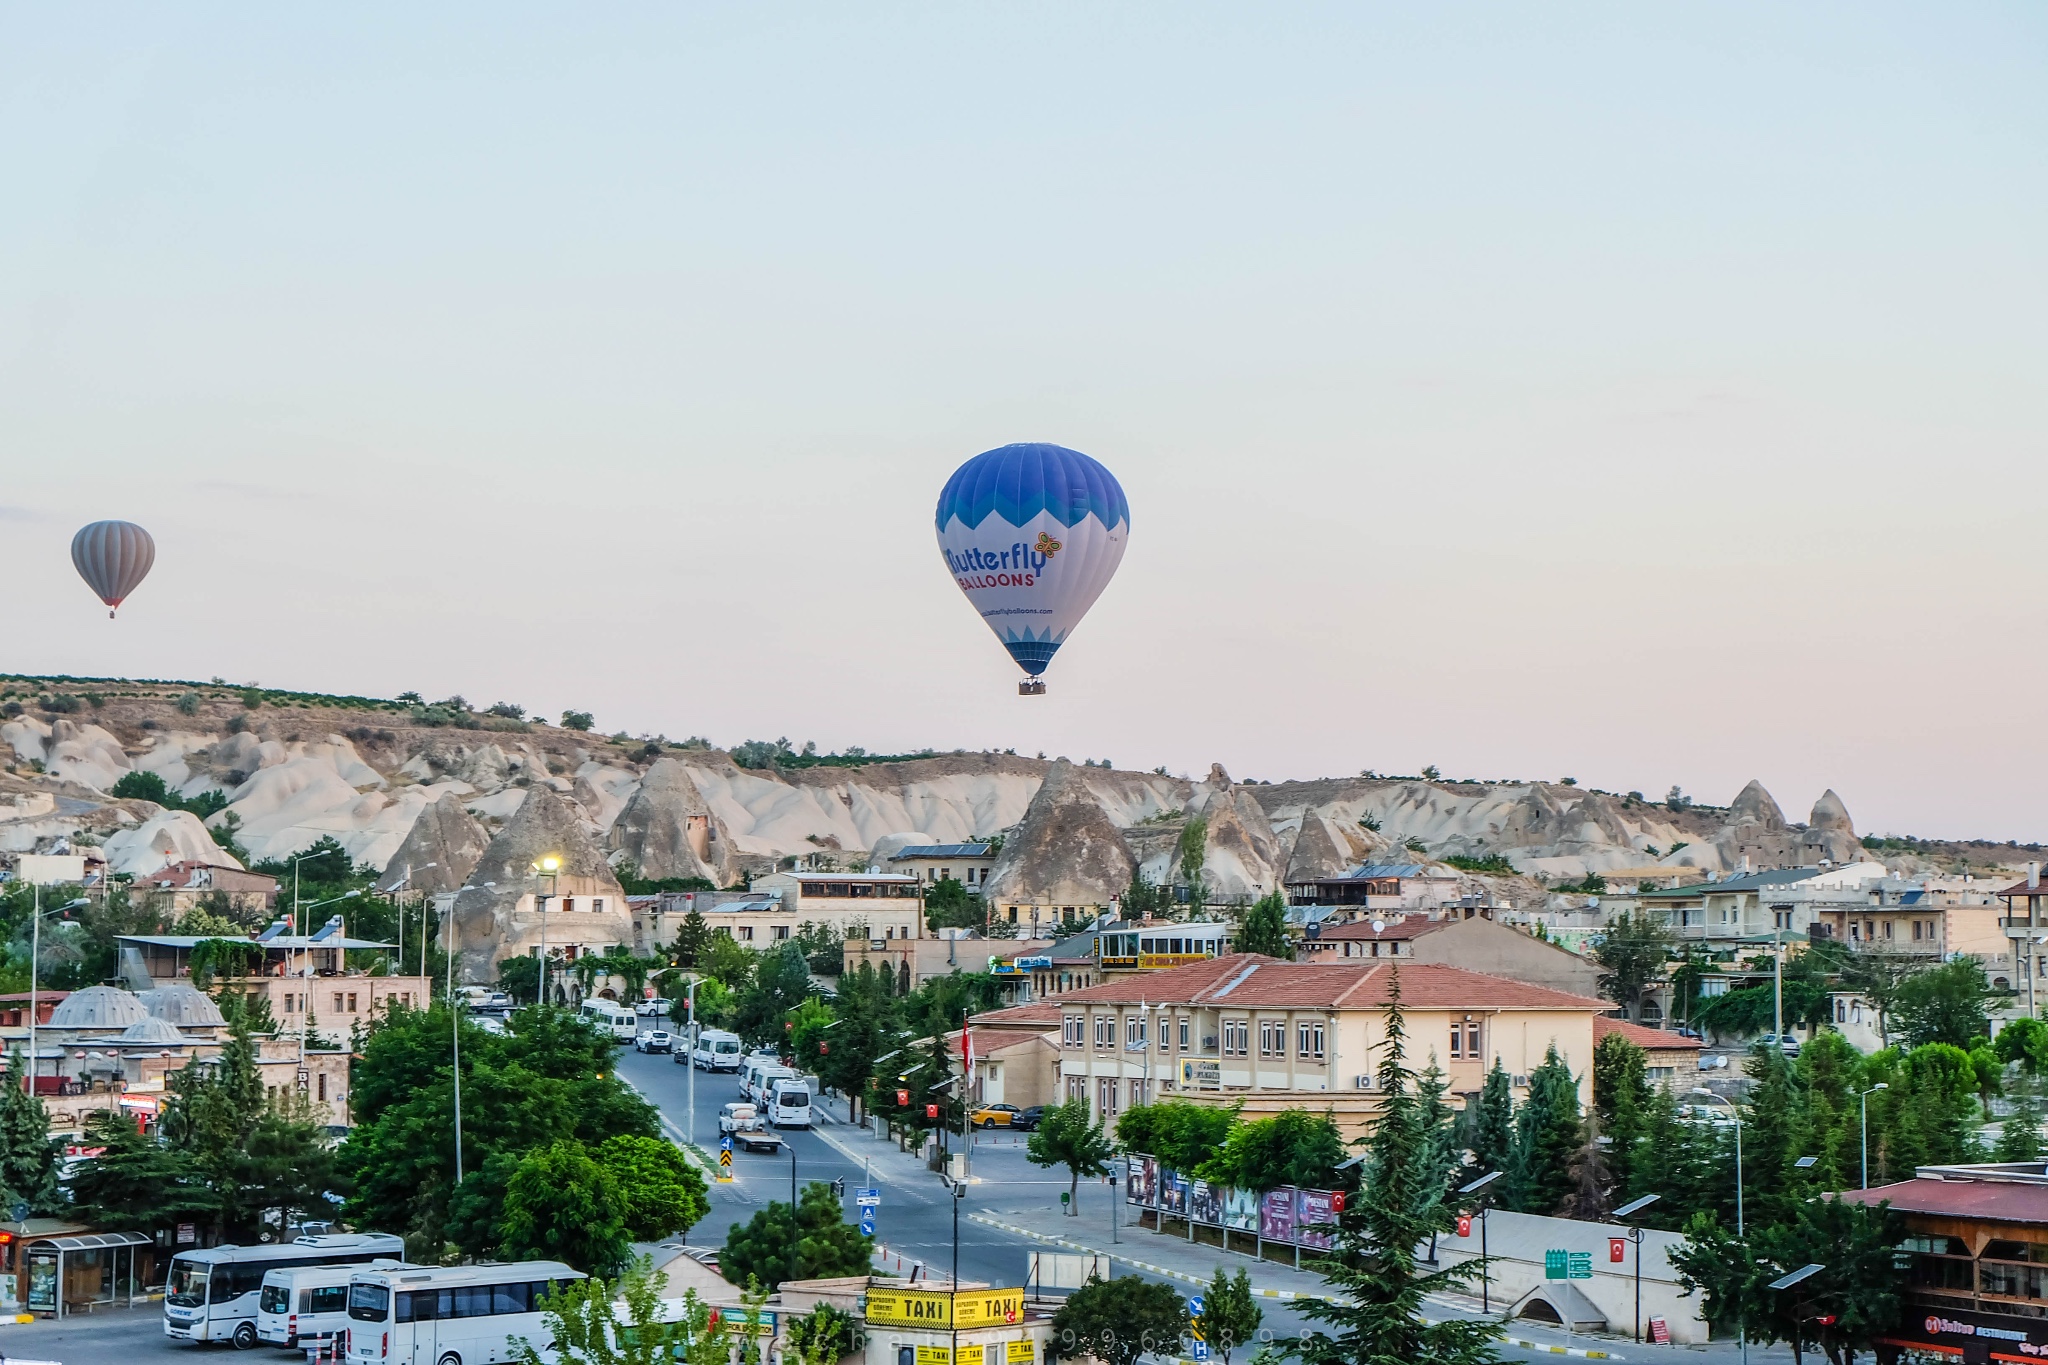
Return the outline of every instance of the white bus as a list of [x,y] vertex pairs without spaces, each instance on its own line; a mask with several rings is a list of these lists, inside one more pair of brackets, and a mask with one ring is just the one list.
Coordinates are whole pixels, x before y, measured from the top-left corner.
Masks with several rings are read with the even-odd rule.
[[552,1360],[549,1331],[539,1306],[551,1288],[586,1276],[559,1261],[531,1261],[452,1268],[357,1270],[348,1289],[349,1342],[348,1365],[491,1365],[514,1358],[513,1338],[524,1338]]
[[[348,1324],[347,1309],[348,1285],[357,1268],[353,1266],[305,1266],[272,1270],[264,1278],[259,1297],[256,1325],[259,1340],[291,1350],[305,1343],[329,1342],[344,1332]],[[405,1268],[406,1263],[395,1260],[372,1261],[375,1268]]]
[[722,1071],[738,1071],[742,1063],[741,1039],[735,1033],[712,1029],[701,1031],[692,1052],[692,1061],[696,1067],[714,1073]]
[[240,1349],[254,1348],[258,1340],[256,1320],[260,1290],[269,1271],[302,1266],[364,1265],[378,1259],[404,1260],[404,1239],[390,1234],[335,1234],[303,1237],[282,1244],[251,1246],[226,1245],[174,1255],[168,1273],[164,1303],[164,1331],[167,1336],[196,1342],[231,1341]]
[[580,1007],[582,1017],[616,1038],[632,1039],[636,1032],[636,1017],[631,1009],[610,1000],[597,998],[584,1001]]
[[765,1056],[750,1056],[742,1067],[741,1093],[744,1097],[766,1111],[774,1083],[778,1079],[795,1079],[795,1072],[782,1064],[773,1054]]
[[777,1077],[773,1082],[766,1112],[768,1122],[775,1128],[794,1126],[809,1129],[811,1125],[811,1096],[807,1083],[796,1076]]

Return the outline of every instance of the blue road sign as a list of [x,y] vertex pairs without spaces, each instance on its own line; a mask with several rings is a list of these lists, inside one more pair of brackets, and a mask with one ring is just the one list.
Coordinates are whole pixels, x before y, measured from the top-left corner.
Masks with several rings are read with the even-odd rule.
[[865,1236],[872,1236],[875,1232],[875,1224],[872,1209],[863,1209],[859,1224],[859,1232]]
[[733,1147],[733,1140],[730,1134],[721,1137],[720,1144],[721,1151],[731,1151]]
[[856,1191],[856,1202],[859,1207],[871,1207],[878,1206],[881,1201],[879,1189],[875,1188],[869,1188]]
[[1196,1361],[1207,1361],[1210,1357],[1210,1346],[1205,1340],[1197,1339],[1191,1342],[1191,1358]]
[[1205,1313],[1205,1299],[1198,1295],[1189,1297],[1188,1304],[1188,1310],[1191,1316],[1200,1317]]

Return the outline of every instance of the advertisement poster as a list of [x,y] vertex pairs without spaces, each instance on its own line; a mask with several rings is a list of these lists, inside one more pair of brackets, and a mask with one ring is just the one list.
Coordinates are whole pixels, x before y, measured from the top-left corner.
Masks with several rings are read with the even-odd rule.
[[1196,1179],[1191,1182],[1189,1197],[1189,1215],[1195,1222],[1212,1226],[1221,1224],[1223,1209],[1223,1187],[1211,1183],[1205,1180]]
[[1184,1175],[1161,1167],[1157,1178],[1158,1208],[1162,1211],[1175,1216],[1185,1216],[1187,1206],[1188,1182]]
[[1333,1231],[1336,1220],[1331,1191],[1301,1189],[1296,1191],[1295,1219],[1296,1239],[1302,1247],[1326,1251],[1334,1245]]
[[1153,1205],[1156,1197],[1158,1165],[1155,1159],[1149,1156],[1135,1155],[1129,1158],[1126,1199],[1128,1203],[1149,1207]]
[[1226,1228],[1255,1234],[1259,1228],[1259,1200],[1256,1192],[1232,1187],[1225,1189],[1223,1221]]
[[1260,1199],[1260,1234],[1265,1240],[1285,1243],[1293,1241],[1295,1203],[1293,1189],[1287,1186],[1264,1192]]

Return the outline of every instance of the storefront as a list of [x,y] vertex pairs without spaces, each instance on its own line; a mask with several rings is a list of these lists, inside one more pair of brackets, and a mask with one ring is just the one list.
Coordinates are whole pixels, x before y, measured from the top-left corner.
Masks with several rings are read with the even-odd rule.
[[146,1302],[155,1278],[157,1254],[153,1240],[134,1231],[101,1233],[48,1220],[30,1220],[17,1232],[0,1233],[8,1239],[0,1247],[0,1314],[60,1317]]
[[868,1291],[864,1316],[866,1331],[865,1365],[1038,1365],[1047,1358],[1051,1314],[1028,1305],[1023,1288],[966,1288],[954,1293],[909,1288],[906,1283],[875,1280]]
[[2048,1162],[1920,1168],[1915,1179],[1841,1195],[1846,1200],[1868,1203],[1888,1202],[1906,1231],[1898,1249],[1907,1284],[1900,1324],[1879,1347],[1882,1362],[1945,1360],[1977,1365],[1993,1362],[2039,1362],[2048,1357]]

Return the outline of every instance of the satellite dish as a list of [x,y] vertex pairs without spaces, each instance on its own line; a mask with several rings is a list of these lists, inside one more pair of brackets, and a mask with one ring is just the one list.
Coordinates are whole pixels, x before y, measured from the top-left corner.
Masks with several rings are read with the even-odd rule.
[[1385,921],[1376,917],[1372,922],[1372,929],[1376,936],[1381,935],[1387,926]]

